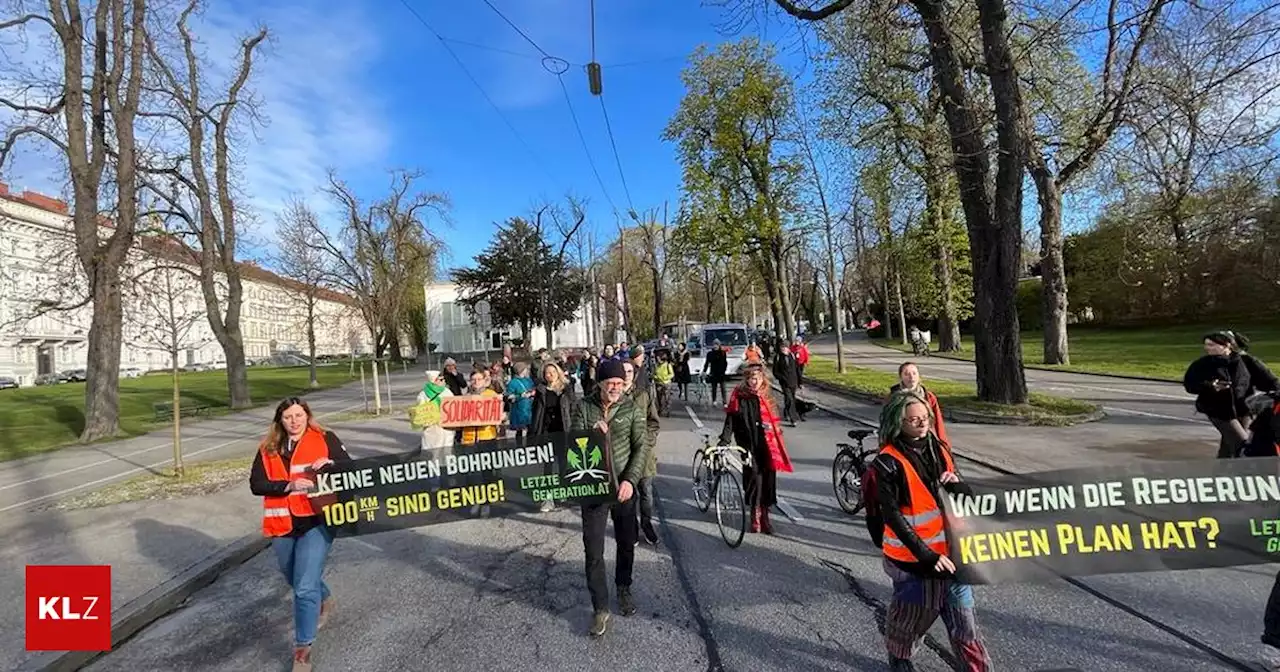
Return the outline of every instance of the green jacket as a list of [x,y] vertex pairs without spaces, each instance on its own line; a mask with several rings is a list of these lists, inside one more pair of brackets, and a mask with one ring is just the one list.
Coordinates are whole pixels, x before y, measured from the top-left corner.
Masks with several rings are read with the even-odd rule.
[[654,478],[657,474],[658,456],[656,446],[657,438],[660,427],[660,419],[652,386],[646,384],[647,376],[637,381],[630,394],[638,410],[645,409],[646,443],[649,452],[643,476],[647,478]]
[[[626,481],[636,486],[643,475],[650,453],[644,414],[630,397],[624,394],[617,404],[608,411],[609,431],[607,437],[615,476],[619,482]],[[585,398],[575,406],[570,431],[588,431],[606,415],[598,391]]]

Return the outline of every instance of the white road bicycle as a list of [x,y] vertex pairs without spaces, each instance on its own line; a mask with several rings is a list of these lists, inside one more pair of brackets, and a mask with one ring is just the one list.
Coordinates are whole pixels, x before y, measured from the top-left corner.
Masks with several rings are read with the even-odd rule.
[[738,446],[712,446],[710,432],[703,431],[703,447],[698,449],[694,455],[692,469],[694,500],[698,509],[705,514],[714,500],[718,527],[722,537],[730,548],[736,548],[741,545],[746,532],[748,516],[741,476],[743,467],[751,463],[750,451]]

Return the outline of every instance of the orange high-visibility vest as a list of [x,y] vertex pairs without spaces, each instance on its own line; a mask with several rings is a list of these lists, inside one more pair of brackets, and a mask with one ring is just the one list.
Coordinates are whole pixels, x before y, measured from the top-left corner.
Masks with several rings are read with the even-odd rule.
[[[292,529],[292,516],[302,517],[318,515],[326,504],[336,501],[336,496],[332,495],[312,498],[306,492],[290,492],[283,496],[267,496],[263,498],[263,532],[265,536],[274,537],[289,535]],[[329,457],[329,452],[325,436],[315,428],[308,428],[296,446],[287,468],[280,454],[262,452],[263,464],[267,478],[274,481],[292,480],[305,472],[310,465],[319,459]]]
[[[932,491],[922,480],[910,461],[893,445],[884,445],[880,452],[897,460],[901,466],[909,492],[909,503],[898,509],[908,523],[929,548],[940,555],[944,555],[948,552],[943,513]],[[884,527],[882,551],[889,559],[910,563],[919,561],[886,523]],[[946,471],[954,471],[954,465],[949,450],[941,446]]]
[[[499,438],[499,426],[495,425],[484,425],[480,426],[470,426],[461,428],[461,434],[459,443],[465,445],[472,445],[482,441],[494,440]],[[486,389],[479,393],[479,396],[499,396],[496,392],[491,389]]]

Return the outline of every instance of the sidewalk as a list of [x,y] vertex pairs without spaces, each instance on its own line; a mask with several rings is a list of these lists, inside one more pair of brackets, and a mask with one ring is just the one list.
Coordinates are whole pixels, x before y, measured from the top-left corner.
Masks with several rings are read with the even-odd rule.
[[[1111,465],[1129,465],[1136,461],[1159,461],[1209,459],[1216,455],[1218,434],[1211,426],[1176,423],[1141,416],[1113,414],[1100,421],[1067,427],[1034,427],[947,423],[947,431],[958,453],[987,461],[1015,472],[1030,472]],[[852,400],[837,394],[807,386],[797,395],[820,405],[878,426],[880,406]]]
[[[249,493],[247,469],[242,483],[209,496],[118,504],[94,509],[66,511],[50,508],[38,511],[12,512],[0,518],[0,537],[7,542],[0,555],[5,570],[0,579],[0,669],[12,669],[38,654],[24,651],[24,566],[36,564],[109,564],[112,568],[112,609],[115,619],[126,604],[216,555],[226,552],[247,536],[260,535],[261,500]],[[411,449],[421,438],[400,415],[382,419],[338,424],[333,427],[355,457]],[[241,455],[251,455],[258,436],[238,439],[230,447]]]

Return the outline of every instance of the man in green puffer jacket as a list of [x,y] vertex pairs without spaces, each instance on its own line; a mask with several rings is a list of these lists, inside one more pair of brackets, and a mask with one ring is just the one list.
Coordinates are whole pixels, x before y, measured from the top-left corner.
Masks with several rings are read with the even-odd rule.
[[630,353],[630,361],[623,363],[627,373],[628,394],[634,401],[638,410],[645,414],[646,440],[649,451],[649,458],[646,464],[644,474],[637,487],[637,506],[640,518],[640,533],[647,543],[653,545],[657,543],[658,537],[653,524],[653,479],[657,474],[657,438],[660,427],[660,420],[653,385],[645,365],[645,354],[643,346],[635,346]]
[[594,613],[590,634],[597,638],[606,633],[610,617],[609,597],[604,560],[605,540],[609,518],[613,520],[616,545],[615,583],[617,590],[620,614],[630,616],[637,612],[631,592],[632,573],[637,535],[636,490],[648,461],[649,447],[644,413],[625,392],[626,374],[621,361],[602,361],[597,370],[598,385],[591,396],[582,400],[573,413],[571,431],[584,431],[594,428],[606,434],[613,472],[618,482],[618,503],[583,506],[582,512],[586,575]]

